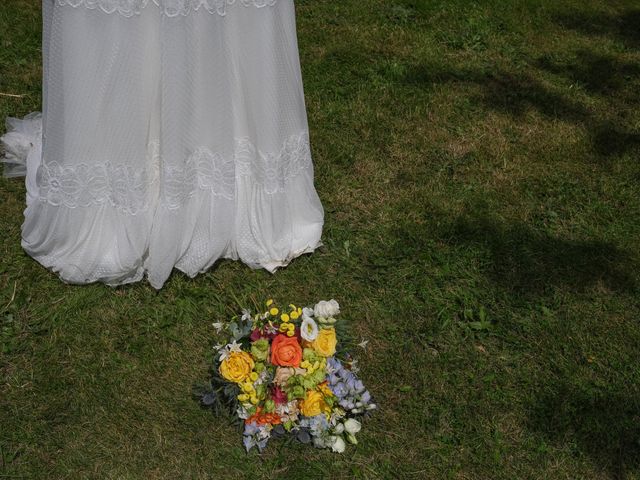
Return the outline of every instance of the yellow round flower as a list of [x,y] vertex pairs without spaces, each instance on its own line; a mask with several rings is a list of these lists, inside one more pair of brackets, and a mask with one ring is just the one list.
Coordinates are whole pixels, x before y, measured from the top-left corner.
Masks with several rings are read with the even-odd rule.
[[250,377],[249,377],[252,381],[256,381],[258,378],[258,373],[254,372],[251,372]]
[[249,382],[244,382],[246,383],[241,383],[240,386],[243,392],[249,393],[253,391],[254,389],[253,385]]
[[250,397],[249,395],[245,393],[246,394],[241,394],[237,397],[240,402],[244,402],[248,401]]
[[284,313],[280,316],[280,317],[283,322],[289,322],[290,318],[288,314]]
[[323,356],[327,357],[331,356],[335,354],[337,341],[335,329],[333,327],[325,329],[320,329],[316,338],[311,344],[313,349],[319,354]]
[[254,362],[250,354],[246,352],[231,352],[227,358],[222,362],[219,368],[220,374],[226,379],[236,383],[240,383],[246,380],[249,376],[254,367]]
[[269,307],[274,303],[274,300],[272,299],[268,299],[266,303],[266,306]]
[[299,316],[298,312],[294,310],[290,314],[291,319],[295,320],[299,318]]
[[278,308],[274,307],[269,310],[270,315],[275,316],[279,313],[279,312]]
[[288,330],[286,333],[286,334],[288,337],[292,337],[294,336],[295,332],[294,330]]
[[319,391],[311,390],[306,392],[305,399],[301,401],[300,405],[300,409],[303,415],[311,417],[318,415],[322,413],[326,413],[330,411],[330,407],[325,403],[323,395]]

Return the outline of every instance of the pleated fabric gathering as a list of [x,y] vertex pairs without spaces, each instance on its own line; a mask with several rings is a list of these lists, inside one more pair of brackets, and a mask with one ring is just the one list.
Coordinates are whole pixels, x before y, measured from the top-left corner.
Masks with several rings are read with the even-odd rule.
[[250,266],[273,272],[301,254],[311,252],[321,245],[324,211],[314,186],[314,176],[297,42],[294,5],[292,0],[43,0],[43,111],[20,119],[8,119],[7,132],[2,138],[6,176],[26,174],[27,200],[21,243],[26,252],[69,284],[99,282],[116,285],[138,281],[146,276],[153,287],[161,288],[175,267],[192,277],[209,269],[220,258],[238,259]]

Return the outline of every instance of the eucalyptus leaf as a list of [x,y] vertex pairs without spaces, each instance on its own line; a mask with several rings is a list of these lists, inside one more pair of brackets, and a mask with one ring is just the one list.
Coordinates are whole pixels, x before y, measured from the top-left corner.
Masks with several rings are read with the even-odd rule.
[[202,398],[202,404],[206,406],[210,406],[214,404],[216,400],[216,396],[214,392],[212,392],[205,394]]
[[303,428],[299,430],[296,436],[297,440],[304,444],[308,444],[311,440],[311,436],[308,431],[308,430]]

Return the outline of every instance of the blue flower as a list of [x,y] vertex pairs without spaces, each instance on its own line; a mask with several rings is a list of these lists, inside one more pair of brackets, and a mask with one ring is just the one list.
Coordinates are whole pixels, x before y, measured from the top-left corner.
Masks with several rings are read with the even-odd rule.
[[371,402],[371,395],[366,389],[362,381],[358,379],[354,372],[345,368],[339,360],[334,357],[327,358],[327,365],[328,369],[331,373],[327,376],[329,387],[339,400],[340,406],[349,412],[356,414],[376,407]]
[[344,383],[340,382],[331,386],[330,388],[334,395],[340,399],[341,399],[346,396],[348,392],[348,388],[347,387]]
[[245,435],[243,437],[243,443],[245,448],[247,452],[250,451],[251,448],[256,445],[256,444],[255,440],[253,436]]

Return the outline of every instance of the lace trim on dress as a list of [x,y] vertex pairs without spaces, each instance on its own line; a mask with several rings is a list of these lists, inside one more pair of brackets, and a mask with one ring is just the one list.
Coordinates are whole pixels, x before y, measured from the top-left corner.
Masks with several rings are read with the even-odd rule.
[[181,15],[185,16],[202,8],[212,14],[217,14],[222,16],[226,15],[228,6],[238,4],[247,7],[254,7],[259,8],[276,5],[277,0],[56,0],[58,5],[63,6],[79,7],[83,6],[90,9],[99,9],[108,14],[116,13],[126,17],[129,17],[140,14],[143,8],[152,3],[159,7],[164,15],[169,17],[173,17]]
[[159,145],[157,141],[150,144],[147,164],[152,168],[135,168],[128,165],[118,165],[110,163],[96,165],[78,164],[71,167],[65,167],[54,161],[43,163],[38,167],[36,181],[39,188],[39,197],[41,201],[54,206],[64,206],[69,208],[86,207],[99,204],[107,203],[127,213],[134,215],[147,209],[150,203],[150,187],[157,184],[158,178]]
[[257,150],[247,136],[236,140],[235,158],[236,176],[240,177],[244,176],[251,178],[255,183],[256,179],[267,194],[283,193],[287,183],[301,173],[312,168],[308,131],[292,136],[285,140],[279,152],[267,153]]
[[72,167],[65,167],[56,162],[48,162],[40,165],[37,172],[37,182],[40,200],[51,205],[75,208],[107,203],[124,212],[133,215],[147,210],[154,199],[156,189],[159,185],[160,202],[169,209],[178,209],[199,190],[207,190],[213,195],[232,200],[235,195],[236,180],[246,177],[252,185],[260,186],[267,194],[283,193],[288,183],[300,174],[313,168],[307,131],[286,138],[279,152],[262,152],[247,137],[236,139],[234,156],[228,158],[205,147],[198,147],[187,159],[184,166],[163,165],[158,141],[151,143],[148,155],[147,168],[135,168],[128,165],[118,165],[109,163],[98,165],[79,164]]

